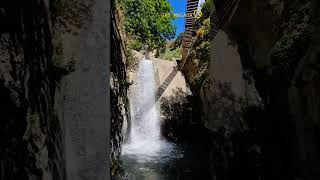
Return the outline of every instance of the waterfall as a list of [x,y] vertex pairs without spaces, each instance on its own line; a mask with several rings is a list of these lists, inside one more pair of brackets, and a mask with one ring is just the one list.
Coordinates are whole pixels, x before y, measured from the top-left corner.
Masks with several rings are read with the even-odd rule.
[[[121,166],[124,171],[120,176],[121,180],[135,179],[148,180],[181,179],[208,179],[207,163],[208,157],[206,151],[202,150],[202,146],[198,144],[195,146],[188,145],[187,149],[181,144],[176,144],[169,142],[164,138],[161,135],[160,129],[161,125],[160,107],[156,104],[155,97],[155,93],[158,88],[155,79],[155,70],[160,67],[156,59],[152,60],[152,61],[144,59],[140,61],[139,66],[134,78],[133,83],[130,87],[129,93],[130,109],[130,127],[128,140],[122,147],[122,152],[120,157],[121,161]],[[166,79],[160,76],[159,81]],[[162,73],[162,76],[167,76],[167,73]]]
[[[156,86],[154,74],[154,70],[152,62],[148,60],[142,60],[139,65],[139,69],[136,75],[135,82],[132,89],[132,94],[130,102],[131,102],[130,106],[131,110],[131,119],[132,127],[130,137],[132,143],[138,142],[144,139],[146,139],[154,141],[160,139],[160,117],[159,110],[156,108],[154,92],[156,91]],[[153,106],[149,108],[145,107],[147,104]]]
[[160,126],[160,113],[155,101],[155,94],[157,86],[155,80],[155,74],[153,65],[152,61],[143,59],[139,64],[139,68],[135,77],[134,83],[131,87],[129,96],[130,102],[131,129],[130,130],[129,140],[127,144],[124,144],[122,151],[122,155],[130,155],[139,156],[138,161],[154,161],[171,153],[171,150],[174,148],[173,145],[161,139]]

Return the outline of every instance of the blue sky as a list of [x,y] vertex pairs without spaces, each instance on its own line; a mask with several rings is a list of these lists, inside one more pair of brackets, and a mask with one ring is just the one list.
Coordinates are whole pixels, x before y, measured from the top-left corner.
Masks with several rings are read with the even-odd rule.
[[[180,13],[184,14],[186,9],[186,4],[187,0],[169,0],[167,1],[171,4],[174,13]],[[176,37],[182,32],[184,31],[184,17],[178,17],[172,22],[175,24],[176,28]],[[199,4],[201,4],[206,0],[199,0]]]
[[[176,13],[185,13],[186,3],[187,0],[168,0],[168,1],[171,5],[173,9],[173,12]],[[175,24],[176,28],[176,36],[180,34],[180,33],[184,31],[184,18],[182,17],[178,17],[172,22]]]

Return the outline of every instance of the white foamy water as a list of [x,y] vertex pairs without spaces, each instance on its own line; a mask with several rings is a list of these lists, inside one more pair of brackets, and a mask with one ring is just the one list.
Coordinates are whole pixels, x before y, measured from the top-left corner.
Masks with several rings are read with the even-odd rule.
[[167,160],[176,155],[179,154],[174,144],[169,143],[163,139],[161,139],[160,126],[160,113],[155,101],[155,94],[157,86],[155,80],[155,74],[153,64],[150,60],[141,60],[139,64],[139,68],[135,78],[134,83],[131,88],[131,92],[129,96],[130,100],[130,105],[131,127],[129,141],[128,143],[123,145],[122,154],[124,156],[130,156],[128,157],[133,158],[138,162],[145,162],[152,161],[154,162]]

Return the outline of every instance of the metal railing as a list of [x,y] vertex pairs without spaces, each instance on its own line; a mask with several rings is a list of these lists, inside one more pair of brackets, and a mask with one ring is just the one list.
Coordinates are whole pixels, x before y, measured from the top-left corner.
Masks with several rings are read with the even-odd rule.
[[[182,45],[182,58],[179,64],[175,66],[173,70],[165,80],[159,87],[156,92],[155,97],[155,101],[151,100],[144,105],[145,109],[137,114],[136,116],[141,118],[144,114],[150,110],[154,103],[158,101],[172,81],[176,75],[183,67],[187,59],[191,42],[192,36],[195,29],[194,25],[195,21],[195,17],[186,17],[185,22],[185,31],[183,36]],[[222,20],[219,21],[218,14],[214,12],[210,17],[210,25],[209,38],[213,40],[213,38],[217,35],[218,29],[222,28],[232,17],[238,5],[240,0],[228,0],[225,4],[222,15]],[[199,0],[188,0],[186,8],[187,13],[193,12],[197,9]],[[228,7],[232,5],[234,7]]]
[[[194,28],[195,18],[193,17],[186,17],[185,22],[185,31],[183,35],[182,46],[182,57],[181,61],[173,70],[170,74],[165,80],[159,87],[157,91],[155,96],[155,100],[158,101],[159,99],[163,94],[166,89],[170,84],[176,75],[183,67],[187,59],[192,37],[193,34],[195,29]],[[210,39],[214,39],[214,38],[217,34],[219,29],[223,27],[231,18],[234,14],[237,8],[240,1],[241,0],[228,0],[223,7],[223,14],[219,21],[218,15],[215,11],[210,17],[210,28],[209,35]],[[187,13],[191,13],[197,10],[198,6],[199,0],[188,0],[187,2],[186,11]]]

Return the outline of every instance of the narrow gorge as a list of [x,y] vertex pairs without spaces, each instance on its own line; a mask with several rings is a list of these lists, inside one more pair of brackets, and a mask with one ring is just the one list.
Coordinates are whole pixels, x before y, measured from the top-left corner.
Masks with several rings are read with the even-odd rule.
[[[320,153],[319,134],[320,107],[319,84],[319,3],[311,0],[301,1],[272,0],[267,1],[244,0],[238,2],[232,17],[218,31],[216,36],[212,39],[206,21],[197,26],[187,60],[181,72],[182,79],[172,81],[157,105],[161,114],[161,133],[163,138],[179,146],[199,147],[204,145],[207,152],[203,151],[198,154],[199,158],[204,154],[208,159],[199,164],[205,164],[206,169],[197,174],[197,170],[191,170],[186,167],[180,167],[182,171],[177,171],[168,175],[165,179],[192,179],[196,177],[204,179],[286,179],[295,180],[300,179],[315,180],[320,178],[319,151]],[[166,63],[172,63],[172,68],[175,61],[170,61],[157,58],[147,53],[146,57],[154,64],[157,86],[170,74],[171,70],[166,70]],[[224,1],[214,0],[210,2],[212,18],[216,12],[218,18],[223,16]],[[131,106],[127,110],[127,121],[120,131],[125,130],[121,137],[126,141],[121,141],[125,147],[127,143],[128,131],[132,125]],[[121,161],[121,152],[119,152],[119,174],[125,174],[129,167],[126,161]],[[130,70],[126,70],[127,76],[125,80],[130,89],[135,83],[134,75]],[[154,174],[137,173],[135,177],[150,179],[162,179]],[[138,62],[146,56],[140,53],[134,52],[127,57],[133,58]],[[144,171],[151,170],[159,168],[146,165]],[[208,12],[200,18],[205,19],[209,17]],[[205,54],[208,46],[210,58]],[[188,171],[196,172],[194,177]],[[125,163],[122,170],[120,162]],[[209,44],[204,42],[209,37]],[[180,86],[185,82],[185,87]],[[215,21],[211,18],[211,24]]]
[[0,0],[0,180],[106,180],[110,178],[114,180],[265,180],[320,180],[320,0],[314,0],[28,0]]

